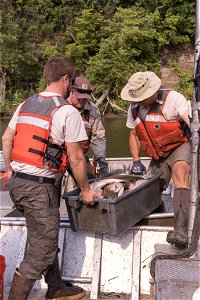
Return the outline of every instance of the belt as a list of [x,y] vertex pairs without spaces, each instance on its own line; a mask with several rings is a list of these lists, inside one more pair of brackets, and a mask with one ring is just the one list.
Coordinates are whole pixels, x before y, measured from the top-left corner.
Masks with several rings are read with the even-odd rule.
[[15,177],[21,178],[27,180],[34,181],[40,183],[47,183],[55,185],[53,184],[55,184],[55,180],[54,178],[50,178],[46,177],[38,176],[28,174],[19,172],[16,172],[12,171],[12,175]]

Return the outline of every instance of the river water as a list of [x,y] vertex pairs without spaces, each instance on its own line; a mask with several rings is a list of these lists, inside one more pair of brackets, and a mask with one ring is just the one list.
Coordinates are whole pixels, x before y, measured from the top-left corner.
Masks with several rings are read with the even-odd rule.
[[[128,144],[129,134],[129,130],[126,126],[126,117],[119,117],[113,116],[115,117],[107,117],[103,118],[103,123],[105,127],[106,131],[107,147],[107,152],[106,156],[109,157],[129,157],[130,153]],[[10,119],[0,119],[0,136],[2,137],[4,131],[8,124],[9,120]],[[2,150],[2,139],[0,139],[0,150]],[[90,150],[89,154],[90,158],[92,156],[92,152]]]

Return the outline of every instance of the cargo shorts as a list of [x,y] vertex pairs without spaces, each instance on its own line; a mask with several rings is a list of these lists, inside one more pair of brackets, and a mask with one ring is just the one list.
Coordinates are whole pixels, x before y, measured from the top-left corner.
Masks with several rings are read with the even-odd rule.
[[190,142],[185,142],[187,143],[184,143],[176,149],[169,155],[166,157],[161,158],[158,160],[152,159],[149,166],[149,171],[150,173],[154,173],[160,171],[164,172],[160,179],[161,187],[162,190],[165,190],[167,187],[171,178],[173,164],[178,161],[185,161],[191,164],[191,147]]
[[54,261],[58,250],[58,239],[60,220],[58,195],[56,187],[52,184],[42,183],[42,184],[12,176],[10,181],[9,190],[11,198],[17,209],[23,213],[26,220],[27,230],[27,249],[25,258],[21,263],[19,267],[19,272],[25,277],[29,279],[41,279],[41,276]]

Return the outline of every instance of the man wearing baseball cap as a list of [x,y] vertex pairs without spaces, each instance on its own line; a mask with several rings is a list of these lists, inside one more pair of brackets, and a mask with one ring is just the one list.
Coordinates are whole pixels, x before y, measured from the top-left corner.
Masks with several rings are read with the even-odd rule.
[[188,140],[190,132],[189,130],[190,124],[189,115],[190,117],[190,103],[183,95],[178,92],[161,88],[161,79],[153,72],[147,71],[145,72],[138,72],[132,75],[121,92],[121,98],[131,102],[129,108],[126,126],[130,129],[129,145],[133,160],[133,164],[131,170],[131,174],[144,174],[146,170],[140,159],[140,150],[143,150],[151,159],[149,170],[159,170],[163,172],[161,179],[161,188],[164,190],[168,186],[171,176],[175,186],[175,190],[173,199],[174,213],[174,230],[167,233],[167,241],[179,248],[183,248],[187,246],[188,217],[190,193],[190,184],[189,180],[191,159],[191,148]]
[[[99,165],[100,171],[100,176],[108,176],[108,164],[105,158],[106,154],[106,145],[105,130],[101,120],[100,112],[98,108],[92,101],[92,92],[91,83],[87,79],[82,76],[78,76],[80,77],[76,77],[75,82],[73,86],[69,98],[66,100],[77,109],[78,109],[81,115],[85,125],[86,132],[88,136],[88,140],[81,142],[82,148],[86,155],[91,145],[92,150],[94,154],[94,159]],[[87,162],[89,158],[85,155]]]

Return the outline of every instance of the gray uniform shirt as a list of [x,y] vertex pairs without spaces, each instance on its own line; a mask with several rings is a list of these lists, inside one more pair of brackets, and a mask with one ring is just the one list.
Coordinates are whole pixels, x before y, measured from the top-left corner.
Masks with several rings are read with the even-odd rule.
[[89,121],[92,131],[91,143],[90,144],[91,147],[95,157],[95,160],[99,158],[100,157],[104,157],[105,159],[106,153],[106,144],[105,129],[102,123],[100,112],[98,108],[95,104],[91,102],[87,102],[84,109],[89,111]]

